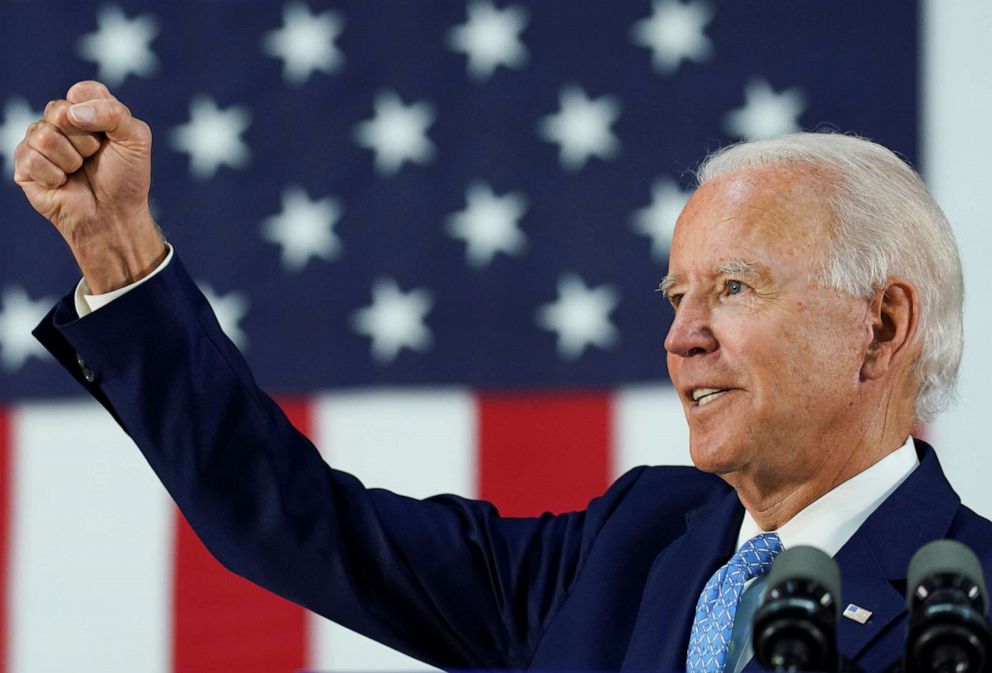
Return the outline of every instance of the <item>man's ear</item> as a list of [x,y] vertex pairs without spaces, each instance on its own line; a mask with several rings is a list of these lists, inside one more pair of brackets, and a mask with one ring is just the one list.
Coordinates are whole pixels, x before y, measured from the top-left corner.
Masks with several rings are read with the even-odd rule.
[[918,328],[919,310],[919,298],[917,290],[908,280],[901,278],[891,278],[870,300],[868,315],[872,338],[865,354],[861,374],[862,380],[879,379],[896,367],[903,365],[911,354]]

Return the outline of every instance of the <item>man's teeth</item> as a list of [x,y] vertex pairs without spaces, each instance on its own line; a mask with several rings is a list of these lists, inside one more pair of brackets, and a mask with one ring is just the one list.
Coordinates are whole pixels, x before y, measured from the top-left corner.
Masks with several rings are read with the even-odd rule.
[[702,389],[696,389],[692,391],[692,397],[701,406],[709,403],[719,397],[727,391],[724,389],[717,389],[706,388]]

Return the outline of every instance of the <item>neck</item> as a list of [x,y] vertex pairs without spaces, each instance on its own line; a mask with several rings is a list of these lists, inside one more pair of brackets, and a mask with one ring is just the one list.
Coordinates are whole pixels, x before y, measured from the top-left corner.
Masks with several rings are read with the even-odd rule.
[[735,489],[743,505],[762,529],[766,531],[776,530],[813,502],[834,488],[865,470],[899,448],[909,435],[910,425],[883,433],[866,431],[859,437],[847,436],[844,442],[831,441],[827,436],[815,445],[791,454],[814,457],[809,462],[792,465],[784,470],[781,466],[769,466],[766,473],[727,475],[723,476]]

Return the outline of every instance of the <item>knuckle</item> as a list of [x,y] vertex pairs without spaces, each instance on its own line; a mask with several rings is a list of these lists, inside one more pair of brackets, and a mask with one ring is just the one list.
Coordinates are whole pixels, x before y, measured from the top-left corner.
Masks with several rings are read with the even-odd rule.
[[150,142],[152,137],[152,132],[150,126],[144,121],[139,119],[135,119],[135,134],[143,141]]
[[22,139],[15,149],[15,158],[19,157],[23,159],[30,153],[31,149],[30,143],[28,138],[24,138],[26,139]]
[[43,116],[44,120],[54,124],[60,125],[64,123],[69,105],[68,101],[61,99],[51,101],[46,105]]
[[14,159],[15,167],[18,167],[24,164],[25,159],[24,159],[26,151],[28,148],[25,140],[21,140],[15,148],[14,153]]
[[128,107],[122,103],[116,100],[108,103],[108,111],[116,121],[122,121],[131,117],[131,113]]
[[51,189],[56,189],[62,186],[66,180],[66,175],[59,170],[57,174],[53,172],[43,184]]
[[42,177],[49,175],[53,166],[50,161],[39,152],[34,149],[28,156],[28,164],[31,174]]
[[26,180],[41,181],[42,173],[35,159],[32,155],[27,155],[22,162],[19,170]]
[[70,87],[69,91],[84,89],[91,89],[100,84],[97,80],[84,79],[77,82]]
[[75,143],[77,151],[84,157],[89,157],[96,153],[101,148],[101,143],[99,139],[92,135],[87,135],[77,137]]
[[55,166],[46,161],[33,171],[32,174],[37,181],[48,187],[53,188],[59,187],[65,182],[66,178],[65,173]]
[[26,172],[34,176],[38,175],[44,168],[48,162],[38,151],[33,148],[28,148],[23,152],[22,161]]
[[82,80],[70,87],[67,93],[66,98],[75,102],[81,102],[81,100],[112,97],[108,88],[103,83],[96,80]]
[[75,172],[81,168],[84,162],[84,158],[76,152],[71,152],[68,156],[65,168],[71,173]]
[[61,132],[57,130],[54,126],[46,122],[39,122],[36,126],[31,135],[31,146],[41,151],[49,151],[57,147],[59,140],[62,136]]

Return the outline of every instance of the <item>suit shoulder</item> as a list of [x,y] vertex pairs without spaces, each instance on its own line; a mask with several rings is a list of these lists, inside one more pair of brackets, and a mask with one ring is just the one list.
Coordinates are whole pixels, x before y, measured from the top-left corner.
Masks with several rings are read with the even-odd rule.
[[692,509],[722,499],[732,488],[717,476],[703,472],[693,467],[683,466],[640,466],[632,469],[621,476],[610,488],[602,499],[615,505],[621,502],[648,509],[661,508],[667,511]]
[[980,559],[987,572],[992,566],[992,522],[967,506],[961,505],[954,517],[948,536],[961,542],[971,548]]
[[698,489],[707,490],[716,489],[724,493],[731,489],[722,479],[715,475],[704,472],[692,466],[639,466],[628,471],[621,479],[626,478],[630,475],[636,476],[639,484],[643,486],[651,486],[675,484],[690,490]]

